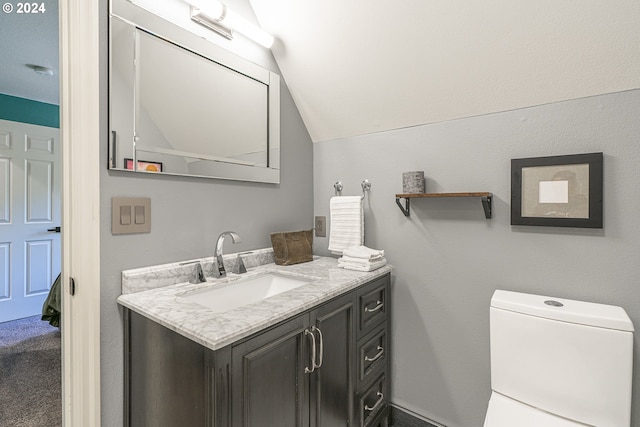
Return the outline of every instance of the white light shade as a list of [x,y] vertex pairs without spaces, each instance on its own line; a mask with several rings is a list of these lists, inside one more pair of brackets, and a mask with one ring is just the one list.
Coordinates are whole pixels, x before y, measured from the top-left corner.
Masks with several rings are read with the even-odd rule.
[[274,37],[255,25],[251,23],[231,10],[227,9],[226,17],[222,21],[235,30],[241,33],[252,40],[269,49],[274,43]]
[[220,21],[224,19],[225,10],[225,6],[221,3],[215,0],[189,0],[186,2],[197,8],[211,19]]
[[240,33],[266,48],[270,48],[274,42],[274,38],[269,34],[239,15],[229,9],[223,4],[216,0],[187,0],[188,3],[199,9],[199,13],[204,15],[213,20]]

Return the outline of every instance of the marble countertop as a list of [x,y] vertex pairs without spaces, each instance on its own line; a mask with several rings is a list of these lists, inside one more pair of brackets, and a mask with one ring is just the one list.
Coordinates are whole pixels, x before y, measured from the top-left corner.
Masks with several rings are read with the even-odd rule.
[[[339,268],[335,258],[314,256],[314,261],[288,266],[279,266],[272,263],[256,267],[241,275],[229,274],[228,278],[200,284],[183,283],[122,295],[117,299],[118,303],[145,317],[158,323],[212,350],[216,350],[309,309],[392,271],[393,267],[388,265],[371,272],[360,272]],[[233,309],[223,313],[216,313],[200,304],[184,301],[181,296],[197,290],[265,273],[274,272],[310,280],[309,283],[258,302]]]

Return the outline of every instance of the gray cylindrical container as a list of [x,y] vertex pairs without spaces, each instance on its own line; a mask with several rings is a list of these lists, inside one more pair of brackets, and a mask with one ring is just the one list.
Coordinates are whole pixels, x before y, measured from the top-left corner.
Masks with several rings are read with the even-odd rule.
[[425,188],[424,171],[412,171],[410,172],[405,172],[402,174],[403,182],[403,193],[408,194],[425,193]]

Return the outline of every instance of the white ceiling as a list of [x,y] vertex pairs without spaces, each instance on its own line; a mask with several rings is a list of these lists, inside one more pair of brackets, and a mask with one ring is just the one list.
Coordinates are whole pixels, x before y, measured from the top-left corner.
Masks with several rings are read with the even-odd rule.
[[[249,0],[261,25],[279,39],[272,51],[314,142],[436,122],[640,87],[640,3],[636,0],[616,0],[615,5],[599,0],[492,0],[483,2],[440,0],[405,0],[394,2],[374,0]],[[0,14],[0,93],[59,104],[58,30],[57,0],[45,0],[47,12],[43,14]],[[37,75],[26,64],[42,65],[53,68],[54,76]],[[230,7],[243,14],[250,13],[244,0],[228,0]]]
[[[59,104],[59,71],[58,12],[58,0],[46,0],[37,4],[43,3],[46,11],[39,13],[17,13],[17,2],[7,2],[14,6],[11,13],[0,12],[0,68],[0,93],[53,104]],[[53,76],[36,74],[28,65],[38,65],[48,67],[53,70]]]
[[597,0],[492,0],[488,1],[414,0],[390,1],[370,0],[249,0],[262,27],[280,39],[272,51],[314,142],[436,122],[640,87],[640,2],[636,0],[619,0],[614,3]]

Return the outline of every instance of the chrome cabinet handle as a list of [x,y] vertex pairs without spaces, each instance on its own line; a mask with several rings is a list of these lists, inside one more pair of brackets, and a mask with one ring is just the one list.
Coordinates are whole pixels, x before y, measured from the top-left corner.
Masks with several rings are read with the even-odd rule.
[[368,306],[364,308],[364,311],[370,313],[375,312],[383,308],[384,304],[383,302],[378,300],[377,302],[376,300],[376,306],[372,308],[369,308]]
[[316,344],[315,335],[307,329],[305,331],[305,335],[307,335],[311,336],[311,368],[307,367],[305,367],[305,373],[313,373],[316,367]]
[[319,350],[319,362],[315,367],[315,368],[319,368],[322,366],[323,362],[323,348],[324,346],[323,341],[323,337],[322,333],[320,329],[313,326],[312,329],[311,327],[312,331],[317,331],[319,336],[320,341]]
[[365,362],[373,362],[377,360],[381,357],[382,357],[384,353],[384,349],[382,346],[378,346],[377,348],[378,352],[376,355],[370,358],[369,356],[365,356],[364,359]]
[[378,409],[382,404],[384,400],[384,396],[383,393],[379,392],[377,392],[378,399],[372,408],[367,405],[365,405],[364,410],[367,411],[372,412]]

